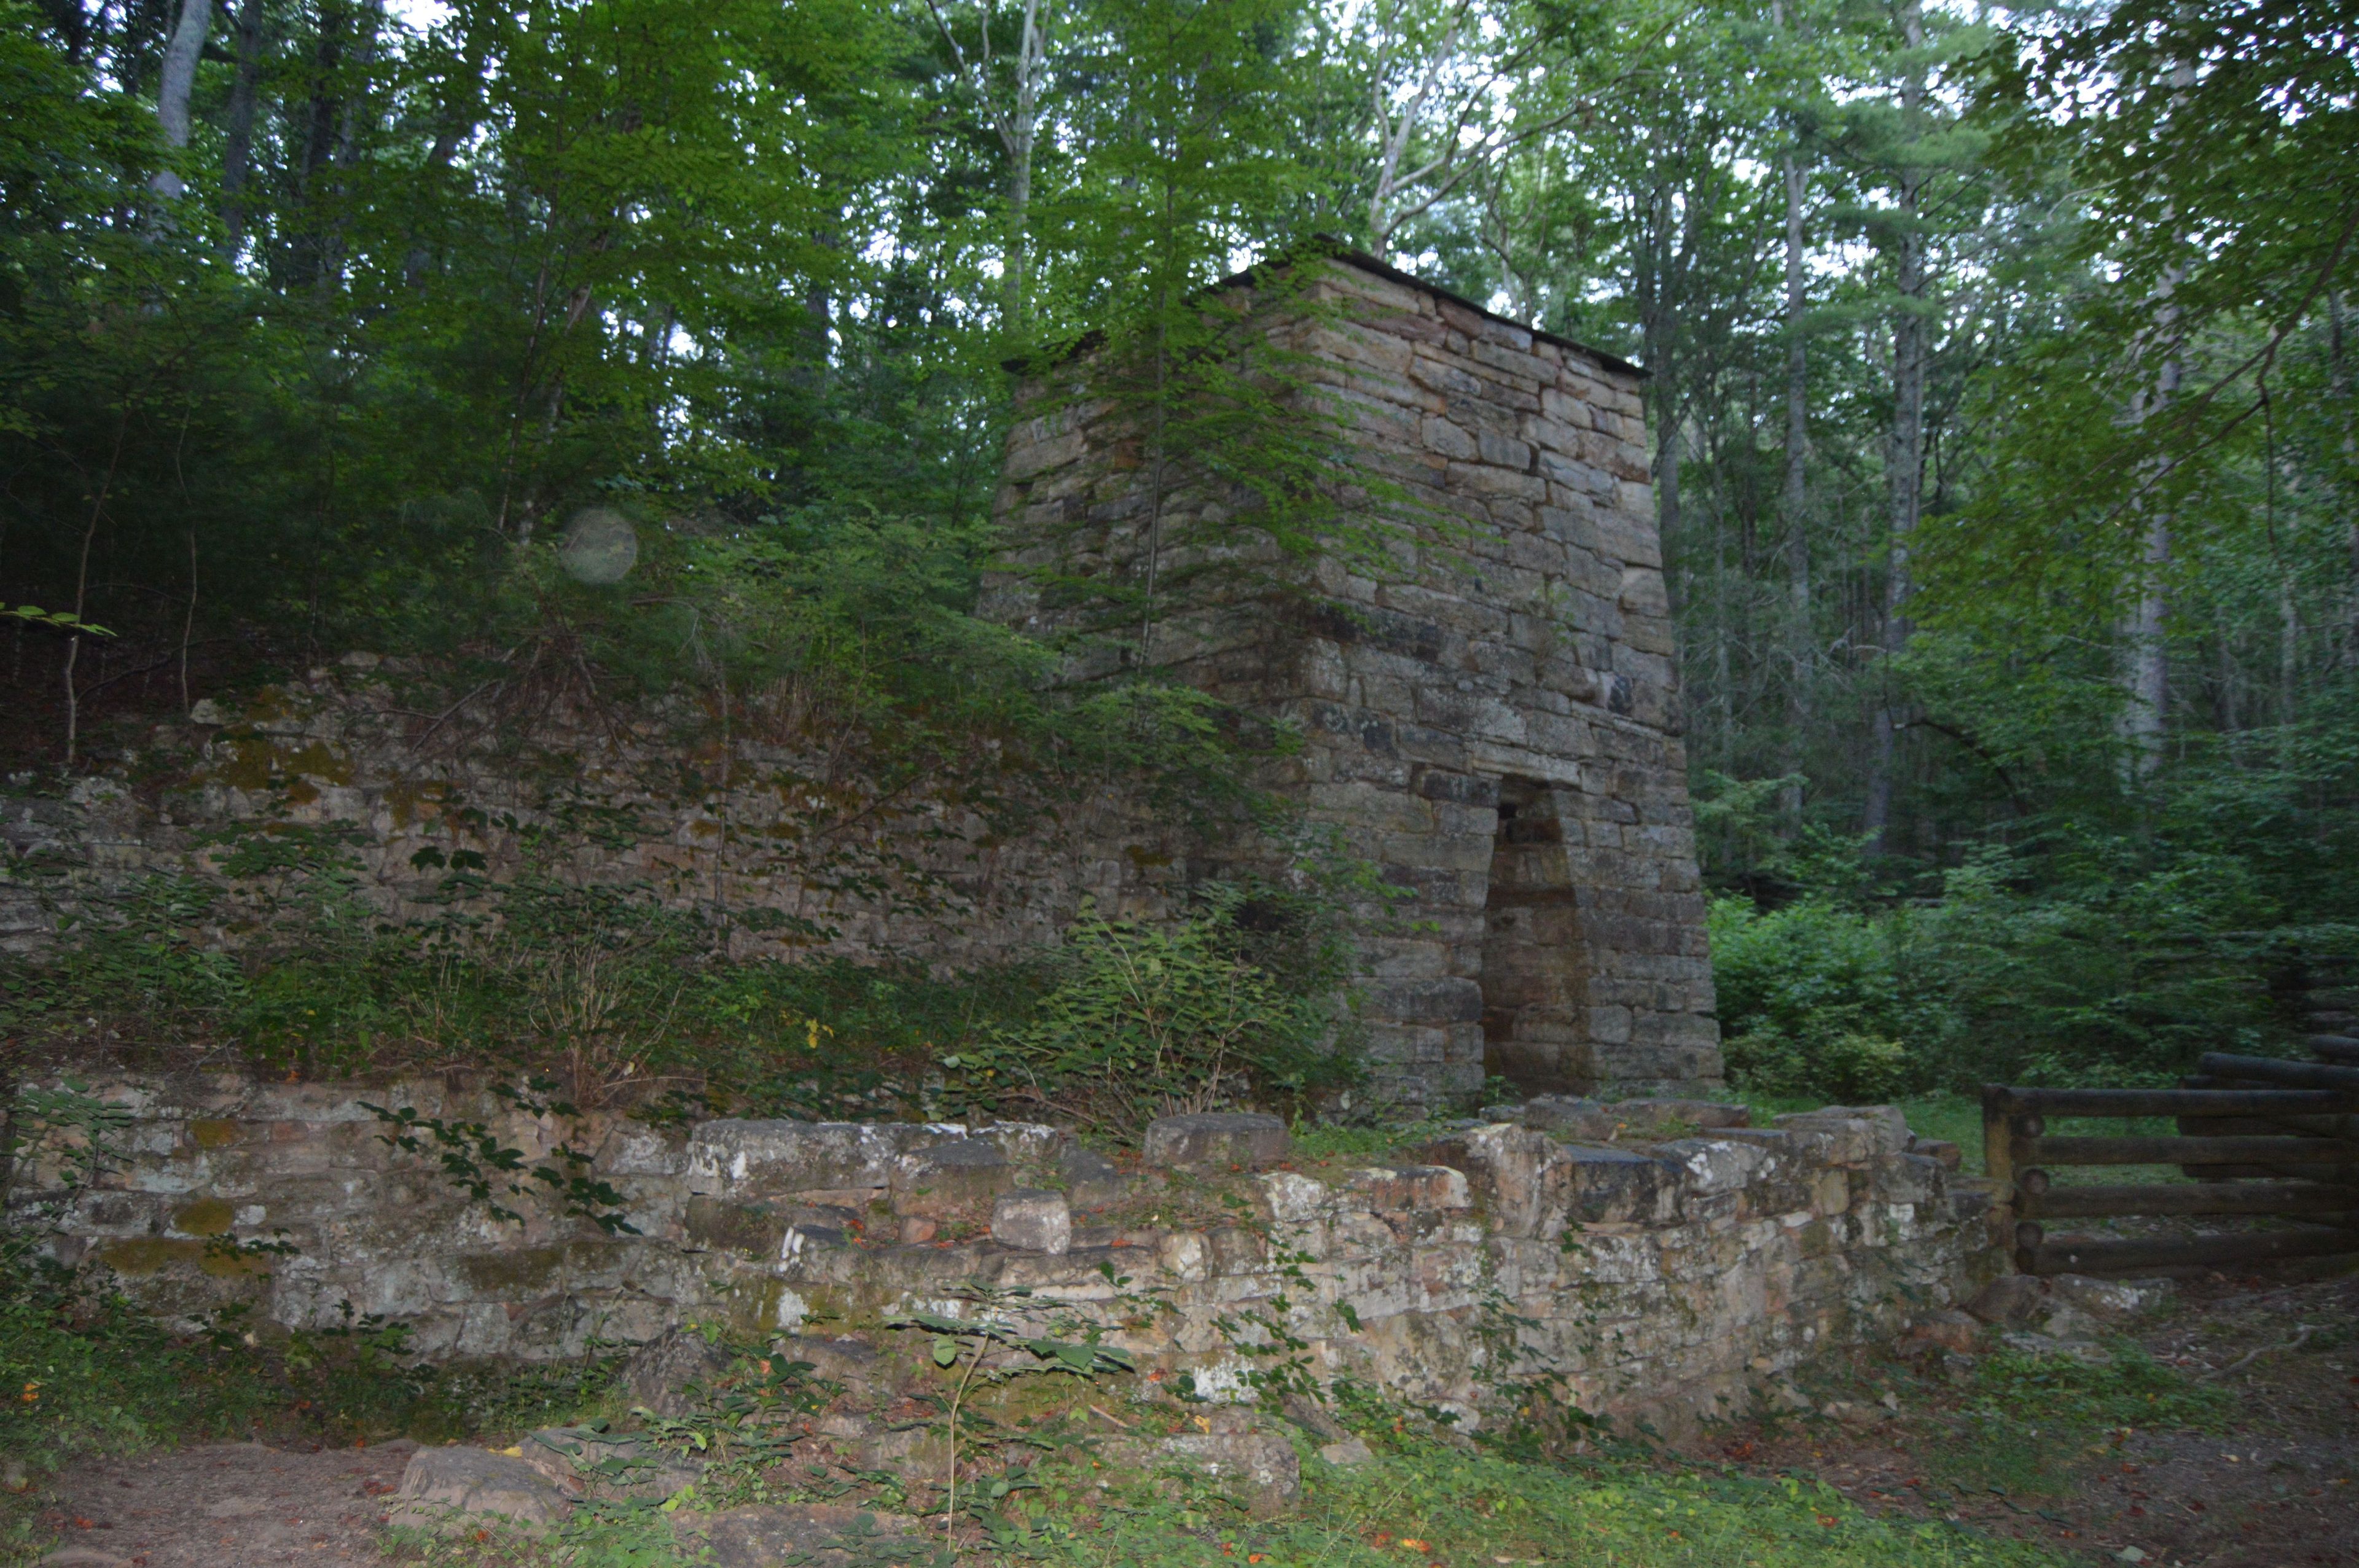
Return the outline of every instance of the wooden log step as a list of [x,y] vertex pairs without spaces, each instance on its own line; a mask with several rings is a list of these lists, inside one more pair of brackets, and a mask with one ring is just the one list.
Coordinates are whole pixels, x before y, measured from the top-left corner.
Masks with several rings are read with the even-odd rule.
[[2308,1044],[2313,1054],[2322,1061],[2330,1064],[2359,1065],[2359,1036],[2342,1034],[2322,1033],[2309,1035]]
[[2359,1114],[2347,1113],[2335,1115],[2277,1115],[2246,1117],[2183,1116],[2178,1119],[2178,1130],[2184,1136],[2207,1137],[2295,1132],[2332,1139],[2359,1140]]
[[2046,1172],[2034,1169],[2020,1173],[2017,1183],[2017,1212],[2026,1219],[2190,1215],[2328,1215],[2341,1217],[2336,1222],[2359,1224],[2359,1199],[2349,1187],[2310,1183],[2262,1181],[2228,1184],[2118,1184],[2056,1185],[2048,1180]]
[[2104,1137],[2041,1137],[2017,1140],[2015,1161],[2017,1167],[2066,1165],[2161,1164],[2359,1165],[2359,1143],[2332,1139],[2288,1136],[2172,1137],[2165,1136]]
[[2331,1088],[2262,1088],[2088,1089],[2006,1087],[2001,1091],[2001,1108],[2012,1115],[2154,1117],[2219,1115],[2264,1115],[2283,1112],[2332,1112],[2353,1104],[2354,1096]]
[[2180,1170],[2194,1183],[2214,1183],[2245,1180],[2300,1180],[2322,1184],[2359,1186],[2359,1166],[2332,1166],[2310,1164],[2216,1164],[2194,1163],[2180,1165]]
[[2199,1058],[2199,1070],[2208,1076],[2268,1083],[2296,1087],[2359,1090],[2359,1067],[2331,1065],[2207,1052]]
[[2080,1237],[2043,1238],[2035,1245],[2018,1247],[2017,1264],[2026,1272],[2039,1275],[2122,1273],[2160,1268],[2246,1263],[2277,1259],[2325,1256],[2359,1252],[2359,1231],[2305,1227],[2297,1229],[2245,1235],[2218,1235],[2190,1238],[2123,1239]]

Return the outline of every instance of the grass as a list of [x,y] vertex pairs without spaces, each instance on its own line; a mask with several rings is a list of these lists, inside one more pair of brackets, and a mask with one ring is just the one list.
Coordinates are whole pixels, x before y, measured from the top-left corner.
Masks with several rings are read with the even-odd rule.
[[2108,1347],[2112,1361],[2097,1365],[2061,1356],[2035,1357],[2003,1350],[1982,1358],[1957,1417],[1951,1441],[1927,1445],[1922,1463],[1931,1479],[1959,1488],[2031,1496],[2065,1494],[2089,1460],[2113,1453],[2133,1432],[2143,1430],[2218,1430],[2232,1408],[2224,1391],[2191,1382],[2128,1341],[2116,1341]]
[[[1924,1363],[1877,1360],[1824,1362],[1800,1380],[1820,1405],[1839,1398],[1868,1405],[1890,1392],[1908,1414],[1892,1445],[1904,1451],[1926,1498],[2062,1497],[2075,1490],[2087,1468],[2142,1432],[2222,1430],[2234,1411],[2223,1390],[2190,1379],[2127,1338],[2114,1338],[2101,1346],[2107,1359],[2093,1362],[2061,1355],[2036,1356],[2001,1347],[1978,1357],[1962,1385]],[[1797,1418],[1778,1417],[1767,1423],[1773,1432],[1790,1427]]]
[[2051,1563],[2060,1561],[2045,1552],[1982,1538],[1946,1525],[1897,1523],[1873,1519],[1822,1485],[1795,1477],[1774,1483],[1704,1468],[1665,1469],[1640,1461],[1535,1464],[1437,1445],[1414,1445],[1364,1468],[1338,1472],[1312,1462],[1300,1519],[1266,1525],[1216,1517],[1181,1503],[1117,1514],[1060,1543],[1056,1558],[1082,1568],[1199,1564],[1208,1568],[1259,1558],[1265,1568],[1396,1568],[1404,1563],[1573,1563],[1652,1568],[1692,1564],[1723,1568],[1822,1567]]
[[[1946,1523],[1875,1519],[1826,1486],[1794,1476],[1768,1482],[1711,1467],[1670,1467],[1639,1459],[1543,1464],[1418,1441],[1349,1471],[1307,1457],[1301,1504],[1286,1518],[1256,1519],[1204,1481],[1162,1487],[1115,1477],[1084,1461],[1042,1467],[1045,1484],[1007,1510],[1018,1530],[999,1552],[962,1549],[963,1561],[992,1558],[1076,1568],[1482,1568],[1512,1564],[1576,1564],[1590,1568],[2062,1568],[2068,1560],[2036,1545],[1999,1540]],[[578,1519],[554,1539],[536,1542],[495,1532],[484,1540],[420,1541],[415,1549],[429,1564],[564,1564],[569,1568],[687,1563],[644,1508]]]

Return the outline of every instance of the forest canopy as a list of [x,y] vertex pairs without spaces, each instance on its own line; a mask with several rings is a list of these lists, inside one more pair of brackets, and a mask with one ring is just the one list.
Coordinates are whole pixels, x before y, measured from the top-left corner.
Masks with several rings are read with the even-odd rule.
[[[2293,957],[2359,951],[2359,462],[2346,315],[2359,222],[2359,44],[2348,9],[2309,0],[2148,0],[2005,12],[1901,0],[0,0],[0,598],[7,601],[8,749],[27,762],[92,766],[96,715],[137,697],[174,705],[350,647],[464,655],[563,626],[585,659],[630,680],[714,679],[716,629],[736,626],[769,664],[820,665],[865,723],[1009,722],[1033,684],[1024,651],[971,617],[1016,365],[1098,333],[1119,345],[1167,334],[1205,284],[1329,235],[1516,317],[1642,362],[1686,702],[1733,1061],[1758,1083],[1878,1093],[1956,1076],[1973,1047],[2007,1069],[2151,1077],[2205,1044],[2270,1031],[2268,979]],[[636,517],[653,554],[632,597],[585,591],[551,569],[558,524],[593,503]]]

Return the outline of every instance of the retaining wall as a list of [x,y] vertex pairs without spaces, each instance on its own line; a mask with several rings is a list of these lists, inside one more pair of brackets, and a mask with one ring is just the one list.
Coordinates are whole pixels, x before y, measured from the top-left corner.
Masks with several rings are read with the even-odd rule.
[[[1353,1376],[1475,1422],[1502,1378],[1549,1374],[1585,1409],[1676,1427],[1731,1408],[1818,1354],[1888,1336],[1968,1295],[2001,1263],[1984,1238],[1985,1193],[1913,1141],[1889,1108],[1782,1117],[1775,1129],[1730,1128],[1652,1141],[1630,1127],[1680,1108],[1595,1108],[1553,1131],[1508,1120],[1469,1120],[1405,1160],[1116,1168],[1049,1128],[722,1120],[665,1128],[603,1114],[569,1119],[435,1082],[380,1089],[193,1077],[98,1086],[129,1118],[91,1184],[74,1189],[72,1139],[38,1143],[17,1171],[9,1206],[19,1226],[49,1226],[60,1259],[110,1269],[153,1311],[185,1320],[244,1300],[287,1327],[332,1327],[368,1314],[411,1325],[417,1348],[435,1356],[571,1357],[595,1341],[645,1341],[677,1321],[727,1319],[747,1333],[863,1323],[968,1284],[1030,1289],[1034,1309],[1094,1321],[1150,1370],[1192,1375],[1201,1392],[1233,1397],[1256,1368],[1298,1357],[1315,1377]],[[522,1195],[494,1185],[505,1219],[452,1184],[429,1135],[414,1153],[366,1102],[479,1128],[530,1167],[568,1171],[560,1144],[585,1153],[629,1232],[563,1213],[552,1183],[518,1173]]]

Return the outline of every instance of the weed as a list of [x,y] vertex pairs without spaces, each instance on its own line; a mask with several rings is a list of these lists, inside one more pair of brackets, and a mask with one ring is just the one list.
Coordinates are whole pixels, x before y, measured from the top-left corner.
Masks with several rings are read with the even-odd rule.
[[2032,1356],[2004,1349],[1982,1358],[1947,1441],[1927,1445],[1923,1463],[1930,1477],[1974,1492],[2054,1494],[2068,1488],[2081,1462],[2090,1454],[2109,1452],[2138,1430],[2216,1430],[2227,1419],[2231,1401],[2224,1390],[2192,1382],[2126,1339],[2108,1346],[2110,1360],[2093,1363],[2065,1356]]
[[[968,1395],[978,1379],[995,1384],[1032,1374],[1059,1373],[1084,1379],[1135,1369],[1127,1354],[1098,1344],[1098,1330],[1093,1325],[1078,1340],[1038,1335],[1018,1319],[1031,1293],[1027,1288],[1001,1289],[972,1283],[951,1292],[951,1299],[971,1303],[973,1314],[955,1316],[921,1309],[887,1321],[889,1326],[917,1329],[932,1335],[931,1360],[956,1379],[946,1409],[950,1454],[944,1514],[946,1533],[957,1520],[962,1421]],[[1016,1483],[1004,1476],[995,1482],[990,1500],[1002,1500]],[[1030,1360],[992,1359],[994,1351],[1017,1351]]]
[[1628,1568],[2061,1568],[2061,1560],[2038,1546],[1995,1541],[1948,1524],[1877,1520],[1827,1487],[1797,1479],[1768,1483],[1701,1469],[1669,1470],[1620,1459],[1538,1465],[1434,1443],[1403,1440],[1378,1462],[1344,1471],[1314,1463],[1306,1469],[1304,1504],[1298,1517],[1264,1521],[1245,1518],[1205,1486],[1169,1498],[1115,1479],[1050,1476],[1045,1487],[1049,1504],[1079,1512],[1083,1521],[1042,1552],[1048,1561],[1078,1568],[1231,1568],[1246,1563],[1266,1568],[1420,1568],[1432,1563],[1614,1563]]

